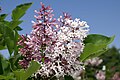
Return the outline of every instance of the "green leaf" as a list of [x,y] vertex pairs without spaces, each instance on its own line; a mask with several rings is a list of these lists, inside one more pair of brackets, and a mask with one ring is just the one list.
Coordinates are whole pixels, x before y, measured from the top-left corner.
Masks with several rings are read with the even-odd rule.
[[3,22],[0,22],[0,50],[6,49],[4,38],[4,28],[5,26]]
[[4,37],[5,43],[8,49],[10,56],[13,52],[14,48],[14,34],[13,29],[12,31],[9,27],[5,27],[4,30]]
[[14,56],[18,55],[18,48],[17,43],[20,36],[16,30],[14,30],[15,32],[15,36],[14,43],[15,41],[14,48]]
[[29,68],[27,70],[23,70],[17,71],[19,70],[15,71],[14,70],[15,77],[16,75],[17,80],[26,80],[28,78],[40,68],[40,64],[39,63],[35,61],[31,61]]
[[0,79],[6,79],[6,76],[0,75]]
[[[13,30],[12,30],[8,27],[8,24],[9,22],[0,22],[0,32],[3,35],[0,37],[0,45],[2,50],[3,49],[7,47],[10,54],[10,55],[12,54],[14,48],[14,33]],[[6,46],[6,47],[5,46]]]
[[1,14],[0,17],[0,21],[4,21],[5,17],[6,19],[7,14]]
[[14,40],[14,34],[13,30],[6,26],[5,26],[3,30],[4,32],[3,31],[4,37],[10,37],[10,39]]
[[4,75],[9,75],[11,71],[10,63],[7,59],[3,58],[2,60],[2,64],[4,73]]
[[24,30],[20,27],[18,26],[14,29],[18,31]]
[[0,34],[0,39],[2,35],[3,34]]
[[5,40],[8,50],[11,56],[12,52],[13,54],[14,47],[14,43],[13,39],[12,41],[10,37],[6,37]]
[[19,5],[12,11],[12,19],[15,21],[19,20],[25,13],[27,10],[32,4],[33,3],[27,3]]
[[17,26],[23,22],[24,21],[11,21],[9,25],[10,29],[12,29],[12,30],[17,27]]
[[3,76],[5,75],[0,75],[0,80],[15,80],[14,76],[13,75]]
[[0,50],[2,50],[6,49],[6,46],[0,45]]
[[29,77],[34,73],[40,68],[40,64],[39,63],[35,61],[31,61],[30,66],[26,71],[24,77],[26,79]]
[[0,37],[0,50],[6,49],[5,42],[2,34]]
[[26,76],[23,74],[25,74],[25,70],[23,69],[15,71],[12,72],[15,74],[17,80],[25,80],[27,79],[23,79],[25,78],[22,76]]
[[84,41],[85,44],[89,43],[98,44],[109,44],[114,40],[115,36],[109,37],[103,35],[97,34],[91,34],[87,36]]
[[98,44],[100,45],[96,44],[89,43],[87,44],[86,44],[83,52],[80,56],[80,60],[83,61],[87,59],[89,59],[90,56],[96,54],[94,53],[99,53],[102,49],[106,48],[106,45],[104,44]]
[[0,22],[0,34],[3,35],[3,33],[4,29],[3,31],[5,24],[4,26],[4,22]]
[[4,28],[9,26],[10,22],[8,21],[0,21],[0,33],[4,34],[2,33],[4,33]]
[[3,69],[2,62],[2,57],[4,56],[0,55],[0,75],[4,74],[3,73]]
[[101,55],[107,51],[108,51],[108,48],[103,48],[103,49],[95,53],[90,55],[89,58],[93,58]]
[[115,36],[109,37],[97,34],[90,34],[92,35],[88,35],[88,37],[86,37],[84,41],[85,45],[85,47],[82,54],[80,56],[80,60],[83,61],[90,58],[96,57],[100,55],[106,51],[107,50],[107,46],[113,41]]

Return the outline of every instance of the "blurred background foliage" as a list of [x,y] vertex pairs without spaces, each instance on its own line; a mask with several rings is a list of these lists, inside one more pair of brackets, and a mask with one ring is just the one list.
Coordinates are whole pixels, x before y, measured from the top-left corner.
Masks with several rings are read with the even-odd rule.
[[[98,57],[104,61],[98,66],[94,66],[88,65],[86,67],[86,72],[83,74],[87,74],[84,76],[86,80],[96,80],[95,74],[100,70],[102,70],[104,73],[105,71],[106,80],[120,80],[120,49],[119,49],[114,46],[112,47],[100,56]],[[103,65],[104,67],[105,65],[105,70],[103,70]]]

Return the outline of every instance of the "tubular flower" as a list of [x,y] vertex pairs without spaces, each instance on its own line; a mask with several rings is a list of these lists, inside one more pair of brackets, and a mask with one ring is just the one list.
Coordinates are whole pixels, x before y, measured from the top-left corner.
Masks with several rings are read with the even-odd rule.
[[[53,16],[54,16],[52,13],[53,11],[51,7],[49,6],[45,7],[44,4],[41,3],[42,7],[39,11],[35,10],[35,11],[38,15],[35,16],[36,20],[36,22],[32,21],[33,25],[33,29],[30,35],[23,36],[22,34],[20,41],[19,40],[18,44],[23,47],[19,48],[19,52],[23,57],[23,61],[22,59],[19,63],[22,67],[26,69],[27,68],[30,61],[33,60],[38,61],[41,65],[42,67],[34,74],[37,79],[39,76],[44,78],[48,78],[52,76],[54,76],[58,78],[59,79],[60,77],[64,77],[64,75],[70,75],[74,78],[79,80],[80,78],[80,76],[84,68],[81,64],[83,63],[78,60],[78,59],[83,51],[84,47],[84,45],[83,41],[86,36],[87,38],[87,35],[89,31],[89,27],[85,21],[80,21],[80,19],[78,19],[72,20],[71,16],[64,12],[62,17],[61,15],[58,19],[54,19]],[[44,59],[44,61],[41,60]]]

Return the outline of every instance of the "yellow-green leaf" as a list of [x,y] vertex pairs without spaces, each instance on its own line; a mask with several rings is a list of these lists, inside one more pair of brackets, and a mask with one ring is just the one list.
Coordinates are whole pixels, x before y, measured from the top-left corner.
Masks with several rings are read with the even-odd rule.
[[25,14],[27,10],[32,4],[33,3],[26,3],[24,4],[18,5],[12,12],[12,17],[13,21],[17,21],[18,20]]

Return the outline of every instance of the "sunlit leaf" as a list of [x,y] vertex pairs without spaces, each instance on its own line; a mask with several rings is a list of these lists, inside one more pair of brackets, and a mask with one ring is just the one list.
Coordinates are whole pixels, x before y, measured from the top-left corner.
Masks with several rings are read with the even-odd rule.
[[0,75],[0,80],[15,80],[14,76],[13,75],[3,76],[5,75]]
[[99,56],[100,55],[104,52],[106,51],[108,45],[113,41],[115,36],[109,37],[97,34],[90,34],[89,36],[88,34],[88,38],[87,36],[84,41],[85,45],[85,47],[82,54],[81,53],[80,60],[83,61],[90,58]]
[[15,75],[17,80],[27,80],[23,78],[25,77],[23,77],[25,73],[25,70],[23,69],[19,69],[21,70],[13,71],[13,72]]
[[85,44],[89,43],[98,44],[109,44],[114,40],[115,36],[109,37],[103,35],[97,34],[91,34],[87,36],[84,41]]
[[83,52],[80,56],[80,60],[83,61],[89,58],[90,56],[96,54],[94,53],[99,53],[99,51],[100,51],[104,48],[106,48],[106,45],[104,44],[99,44],[101,45],[89,43],[87,44],[86,44]]
[[19,5],[12,11],[12,19],[15,21],[19,20],[26,12],[28,8],[33,4],[31,3],[27,3]]
[[107,51],[108,50],[110,49],[108,48],[104,48],[99,51],[95,53],[90,55],[89,58],[92,58],[97,57],[101,55]]
[[14,73],[17,78],[17,80],[26,80],[28,78],[40,68],[40,64],[39,63],[35,61],[31,61],[29,68],[26,70],[14,71]]
[[34,73],[40,68],[40,64],[39,63],[35,61],[31,61],[30,66],[26,71],[24,77],[26,79],[29,77]]
[[24,21],[11,21],[9,25],[10,28],[13,29],[17,27],[17,26],[23,22]]
[[6,79],[6,76],[0,75],[0,79],[3,80],[1,79]]

